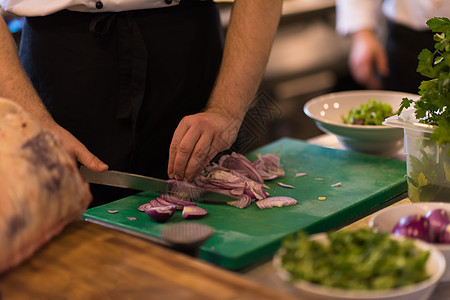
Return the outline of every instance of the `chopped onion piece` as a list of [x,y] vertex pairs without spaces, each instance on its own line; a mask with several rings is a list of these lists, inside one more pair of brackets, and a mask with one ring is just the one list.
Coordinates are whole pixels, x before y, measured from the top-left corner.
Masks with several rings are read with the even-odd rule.
[[335,187],[341,187],[342,186],[342,182],[338,182],[338,183],[333,184],[330,186]]
[[322,178],[314,178],[314,180],[321,181],[324,179]]
[[137,220],[137,218],[135,217],[126,217],[127,219],[132,220]]
[[[151,203],[149,202],[150,203],[145,203],[139,206],[138,209],[139,211],[144,212],[146,208],[147,209],[153,207]],[[152,201],[154,201],[153,199]]]
[[153,207],[145,210],[145,212],[149,217],[155,221],[160,222],[164,222],[168,220],[173,215],[175,210],[176,210],[176,207],[177,206],[173,205],[171,206]]
[[308,174],[306,173],[296,173],[295,177],[300,177],[305,176]]
[[252,202],[252,198],[249,196],[245,194],[240,197],[240,200],[227,202],[229,205],[237,207],[242,209],[248,207]]
[[279,182],[278,181],[278,185],[282,187],[291,188],[296,188],[294,186],[286,184]]
[[185,219],[198,219],[203,217],[208,213],[207,210],[201,207],[197,206],[185,206],[183,209],[182,214],[182,218]]
[[272,208],[276,206],[279,207],[289,206],[297,204],[297,200],[293,198],[284,196],[278,196],[274,197],[271,197],[264,199],[256,201],[256,205],[261,209]]
[[112,210],[108,209],[108,211],[107,209],[108,213],[113,214],[118,213],[118,210]]

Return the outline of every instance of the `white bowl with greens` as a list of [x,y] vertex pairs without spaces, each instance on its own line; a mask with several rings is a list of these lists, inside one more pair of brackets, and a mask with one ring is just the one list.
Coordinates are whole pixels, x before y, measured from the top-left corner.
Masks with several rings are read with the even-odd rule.
[[[310,117],[322,131],[336,135],[340,143],[347,149],[367,153],[388,156],[395,153],[403,147],[403,132],[401,129],[380,124],[387,118],[394,114],[400,106],[403,98],[407,97],[413,99],[417,99],[419,95],[393,91],[369,90],[356,90],[354,91],[348,91],[332,93],[316,97],[310,100],[305,104],[303,109],[306,115]],[[385,113],[385,108],[380,108],[388,104],[392,110],[390,113]],[[355,120],[355,124],[351,124],[345,123],[348,119]],[[370,121],[375,121],[376,125],[362,125],[362,123],[375,123]],[[368,100],[373,100],[377,103],[371,105]],[[366,111],[362,112],[363,105],[367,107]]]
[[279,277],[288,284],[292,285],[304,299],[330,300],[357,299],[405,299],[412,300],[429,298],[443,274],[446,266],[445,257],[432,245],[415,239],[400,239],[385,233],[378,233],[367,229],[354,231],[342,231],[330,233],[322,233],[308,236],[301,234],[289,237],[284,240],[282,246],[273,258],[273,264]]

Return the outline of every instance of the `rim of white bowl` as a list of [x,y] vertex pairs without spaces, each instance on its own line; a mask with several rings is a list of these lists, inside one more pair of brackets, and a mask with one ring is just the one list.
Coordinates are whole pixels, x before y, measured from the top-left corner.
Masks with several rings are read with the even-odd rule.
[[332,98],[336,96],[355,95],[355,94],[373,96],[377,94],[382,95],[388,95],[397,94],[403,97],[418,98],[419,95],[403,92],[396,91],[376,90],[352,90],[350,91],[342,91],[330,93],[318,96],[311,99],[306,102],[303,107],[303,110],[306,115],[312,119],[320,122],[346,128],[355,128],[369,130],[391,130],[396,127],[388,125],[357,125],[349,124],[333,121],[328,120],[319,116],[313,114],[309,109],[309,107],[317,102],[321,101],[328,98]]

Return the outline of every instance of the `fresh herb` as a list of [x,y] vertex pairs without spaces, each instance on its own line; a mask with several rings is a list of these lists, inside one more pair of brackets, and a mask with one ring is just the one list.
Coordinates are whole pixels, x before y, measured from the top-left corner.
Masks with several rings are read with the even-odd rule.
[[419,61],[417,71],[418,72],[431,80],[423,80],[419,87],[419,94],[421,97],[416,101],[406,98],[402,98],[402,103],[397,113],[399,116],[403,109],[409,108],[413,102],[414,104],[416,118],[422,123],[437,126],[431,136],[431,140],[441,145],[443,144],[450,143],[450,114],[448,110],[450,103],[450,19],[443,17],[436,17],[427,21],[428,26],[434,33],[435,49],[434,53],[428,49],[423,49],[418,57]]
[[359,108],[353,108],[349,111],[347,119],[343,115],[342,118],[344,123],[358,125],[381,125],[385,118],[389,117],[393,115],[393,111],[392,107],[388,104],[382,103],[377,101],[373,99],[369,99],[368,103],[365,104],[361,104]]
[[430,252],[416,248],[412,239],[395,240],[391,238],[389,234],[380,232],[376,233],[367,228],[354,231],[337,231],[328,233],[329,244],[311,240],[307,234],[303,232],[288,236],[283,241],[280,253],[284,253],[281,259],[282,268],[289,272],[293,282],[299,279],[325,286],[353,290],[384,290],[408,285],[422,281],[429,277],[425,267]]

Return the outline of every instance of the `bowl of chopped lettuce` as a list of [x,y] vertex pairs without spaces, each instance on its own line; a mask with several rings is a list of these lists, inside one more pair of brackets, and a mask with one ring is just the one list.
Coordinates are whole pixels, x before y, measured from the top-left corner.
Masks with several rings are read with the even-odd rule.
[[419,98],[419,95],[394,91],[370,90],[357,90],[349,91],[337,92],[319,96],[308,101],[304,106],[303,110],[307,116],[314,120],[319,129],[327,133],[334,134],[342,145],[347,149],[365,153],[388,156],[393,155],[403,147],[403,131],[391,126],[387,126],[382,124],[385,119],[395,114],[405,97],[413,99]]
[[292,285],[301,297],[308,299],[425,299],[430,297],[445,270],[446,262],[441,252],[432,245],[418,240],[407,238],[399,238],[387,233],[379,232],[374,232],[369,229],[360,229],[352,231],[345,230],[311,235],[301,232],[289,236],[284,239],[280,248],[274,257],[273,264],[278,276],[287,284]]

